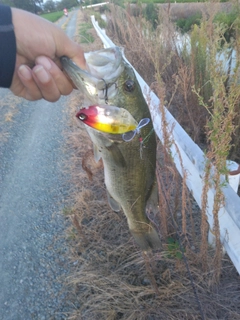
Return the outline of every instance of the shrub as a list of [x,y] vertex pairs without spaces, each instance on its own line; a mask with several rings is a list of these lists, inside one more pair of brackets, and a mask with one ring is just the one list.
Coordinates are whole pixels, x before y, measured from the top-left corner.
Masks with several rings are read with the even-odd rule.
[[177,26],[183,34],[184,33],[190,31],[192,29],[193,25],[200,25],[201,17],[202,19],[202,15],[201,13],[197,13],[193,15],[186,19],[180,19],[176,21],[176,24]]
[[151,23],[154,29],[157,27],[158,21],[158,10],[155,4],[153,3],[152,2],[147,4],[143,12],[146,19],[147,20]]
[[226,30],[224,33],[224,37],[228,43],[229,42],[230,42],[232,37],[233,38],[236,39],[236,30],[239,26],[239,13],[240,13],[238,8],[234,9],[236,10],[229,12],[231,13],[221,12],[219,13],[215,16],[214,21],[215,23],[219,23],[223,24],[226,28]]

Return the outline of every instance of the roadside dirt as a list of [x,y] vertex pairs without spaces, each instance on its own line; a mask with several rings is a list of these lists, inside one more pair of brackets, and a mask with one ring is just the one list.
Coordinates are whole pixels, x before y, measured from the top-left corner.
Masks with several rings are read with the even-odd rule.
[[[14,96],[9,90],[0,88],[0,95],[0,249],[0,319],[7,320],[40,320],[49,319],[60,320],[67,319],[67,314],[72,312],[73,306],[69,305],[62,279],[68,275],[70,261],[68,251],[68,244],[64,236],[67,227],[62,212],[66,205],[69,189],[67,178],[63,170],[64,160],[67,156],[62,150],[65,140],[63,133],[67,125],[67,118],[65,109],[68,104],[68,97],[63,97],[58,101],[53,103],[43,100],[31,102]],[[71,38],[75,31],[76,19],[76,11],[72,11],[65,31]]]

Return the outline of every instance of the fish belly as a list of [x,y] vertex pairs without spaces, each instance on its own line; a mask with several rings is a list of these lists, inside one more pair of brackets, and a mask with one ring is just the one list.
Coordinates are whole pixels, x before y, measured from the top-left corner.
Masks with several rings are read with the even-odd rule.
[[160,240],[156,231],[146,214],[146,204],[155,180],[154,174],[154,170],[149,170],[149,169],[139,155],[139,150],[131,145],[125,152],[125,165],[119,168],[119,164],[114,163],[114,159],[107,153],[103,153],[102,157],[104,166],[105,183],[107,190],[110,195],[122,209],[126,217],[130,231],[138,244],[142,250],[147,250],[151,248],[159,248],[160,244]]

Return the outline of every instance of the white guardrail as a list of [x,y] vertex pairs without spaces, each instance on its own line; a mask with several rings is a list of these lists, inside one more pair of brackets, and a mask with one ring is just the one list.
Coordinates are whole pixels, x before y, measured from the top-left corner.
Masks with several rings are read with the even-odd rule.
[[[166,108],[165,111],[165,116],[169,128],[169,132],[172,132],[172,138],[174,142],[171,147],[171,151],[176,167],[181,175],[183,177],[183,169],[187,174],[186,184],[193,195],[200,208],[201,208],[201,199],[204,183],[203,181],[205,164],[206,160],[202,151],[193,141]],[[240,199],[236,193],[230,185],[227,183],[223,190],[225,201],[224,207],[220,208],[219,214],[220,234],[222,243],[238,272],[240,275]],[[160,140],[163,142],[162,122],[161,118],[162,118],[159,108],[160,101],[156,95],[152,92],[146,83],[135,70],[135,73],[143,92],[146,92],[148,97],[150,96],[150,102],[149,106],[155,130]],[[105,48],[116,46],[107,36],[104,30],[101,29],[96,21],[94,16],[91,16],[92,23],[98,35],[101,39]],[[208,191],[208,195],[207,213],[210,230],[213,226],[213,215],[212,213],[215,189],[211,189]],[[237,186],[238,188],[239,180],[239,175],[234,178],[238,179]],[[232,165],[236,165],[235,163],[231,163]],[[235,170],[238,168],[234,168],[231,170]]]
[[106,4],[109,4],[109,2],[104,2],[96,4],[85,6],[83,6],[82,9],[89,8],[97,7],[98,6],[102,6]]

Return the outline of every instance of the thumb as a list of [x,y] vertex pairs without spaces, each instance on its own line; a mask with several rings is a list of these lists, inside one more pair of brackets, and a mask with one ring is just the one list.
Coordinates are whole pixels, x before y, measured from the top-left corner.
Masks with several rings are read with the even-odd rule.
[[86,63],[85,56],[84,58],[84,53],[80,45],[76,43],[66,36],[66,40],[61,42],[57,48],[57,55],[60,59],[61,56],[66,56],[71,59],[73,60],[73,62],[77,64],[80,68],[85,69],[87,68]]

